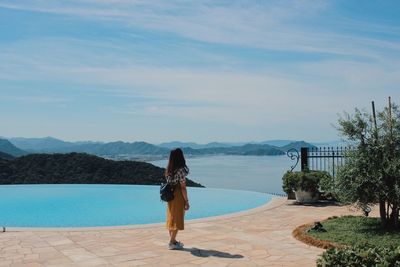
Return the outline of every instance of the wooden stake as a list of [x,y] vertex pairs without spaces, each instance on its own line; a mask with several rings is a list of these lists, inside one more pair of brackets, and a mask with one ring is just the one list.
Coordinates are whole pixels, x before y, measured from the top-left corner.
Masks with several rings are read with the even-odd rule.
[[375,129],[375,133],[376,143],[378,140],[378,130],[377,123],[376,114],[375,105],[374,101],[372,101],[372,105],[373,117]]
[[391,139],[393,135],[392,114],[392,104],[390,95],[388,99],[389,105],[389,109],[388,113],[389,117],[389,124],[391,136]]
[[[386,227],[388,219],[387,220],[387,215],[388,213],[386,209],[386,201],[383,195],[381,193],[379,196],[379,209],[380,213],[381,223],[383,227]],[[374,101],[372,101],[372,105],[373,117],[375,129],[375,144],[378,144],[378,140],[379,136],[378,135],[378,131],[376,115],[375,106]],[[382,156],[380,152],[379,154],[379,158],[382,159]]]

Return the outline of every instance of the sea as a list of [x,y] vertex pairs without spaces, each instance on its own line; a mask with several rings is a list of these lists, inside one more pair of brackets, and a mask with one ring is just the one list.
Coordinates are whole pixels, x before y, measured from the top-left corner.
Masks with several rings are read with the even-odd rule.
[[[206,187],[213,188],[220,188],[242,190],[278,194],[284,194],[282,187],[282,176],[288,171],[295,162],[286,156],[244,156],[219,155],[215,156],[208,156],[189,158],[186,159],[190,172],[188,176],[192,180],[201,184]],[[160,167],[166,167],[167,163],[166,159],[162,160],[150,161],[150,163]],[[298,170],[299,166],[295,168]]]

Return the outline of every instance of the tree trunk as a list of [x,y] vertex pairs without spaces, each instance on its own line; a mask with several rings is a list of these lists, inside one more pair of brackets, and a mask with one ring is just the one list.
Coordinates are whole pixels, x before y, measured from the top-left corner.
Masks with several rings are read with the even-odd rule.
[[387,226],[386,209],[385,205],[385,201],[381,198],[379,202],[380,213],[381,223],[382,228],[386,228]]
[[[398,203],[382,202],[379,203],[380,209],[381,226],[383,229],[390,230],[400,230],[399,216],[400,210]],[[386,205],[387,203],[387,208],[385,207]]]
[[399,229],[399,208],[397,204],[393,204],[391,216],[390,214],[390,226],[394,229]]

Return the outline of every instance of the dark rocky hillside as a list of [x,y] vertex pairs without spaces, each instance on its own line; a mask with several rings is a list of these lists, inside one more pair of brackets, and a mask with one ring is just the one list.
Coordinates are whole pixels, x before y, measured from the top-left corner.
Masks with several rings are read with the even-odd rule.
[[11,155],[0,151],[0,158],[2,159],[11,160],[15,158]]
[[[96,184],[129,184],[158,185],[164,181],[163,173],[164,169],[160,168],[148,163],[129,161],[114,161],[87,154],[77,153],[72,153],[68,154],[33,154],[17,158],[13,160],[0,159],[0,184]],[[201,187],[201,185],[188,179],[187,186]]]

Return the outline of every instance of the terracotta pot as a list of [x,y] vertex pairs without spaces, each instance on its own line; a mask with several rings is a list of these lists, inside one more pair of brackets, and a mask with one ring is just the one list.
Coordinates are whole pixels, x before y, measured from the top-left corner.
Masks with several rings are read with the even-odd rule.
[[314,193],[309,191],[304,191],[300,189],[296,191],[295,192],[296,201],[300,203],[312,203],[318,201],[319,197],[319,195],[318,193]]

